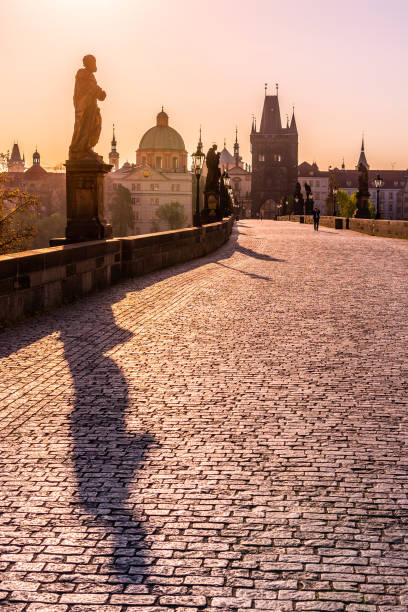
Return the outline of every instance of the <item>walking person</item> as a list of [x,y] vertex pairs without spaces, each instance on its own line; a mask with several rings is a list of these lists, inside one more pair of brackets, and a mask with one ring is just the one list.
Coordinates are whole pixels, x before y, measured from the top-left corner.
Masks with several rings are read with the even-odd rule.
[[313,214],[314,228],[315,231],[318,231],[320,216],[320,211],[316,206],[313,210]]

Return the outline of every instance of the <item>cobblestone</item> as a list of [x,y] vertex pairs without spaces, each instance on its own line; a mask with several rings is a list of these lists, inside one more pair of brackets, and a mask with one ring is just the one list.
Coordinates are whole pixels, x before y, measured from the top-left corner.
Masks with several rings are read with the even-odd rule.
[[165,609],[185,612],[231,610],[408,612],[408,429],[407,396],[408,242],[322,228],[317,234],[311,227],[281,222],[244,220],[238,224],[229,243],[208,257],[130,281],[7,330],[0,337],[0,553],[0,607],[10,611],[122,612],[131,608],[153,612]]

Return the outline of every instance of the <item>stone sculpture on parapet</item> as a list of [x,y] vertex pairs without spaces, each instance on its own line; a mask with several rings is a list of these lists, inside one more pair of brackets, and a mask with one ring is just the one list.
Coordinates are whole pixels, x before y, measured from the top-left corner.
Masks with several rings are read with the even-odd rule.
[[102,161],[102,158],[92,150],[99,140],[102,124],[100,109],[97,104],[97,100],[104,101],[107,93],[98,86],[94,73],[97,71],[96,60],[93,55],[86,55],[83,59],[84,68],[79,69],[76,73],[74,95],[73,99],[75,110],[75,120],[74,131],[71,144],[69,151],[69,156],[70,160],[77,159],[98,159]]
[[220,214],[219,198],[220,190],[220,183],[221,173],[219,168],[220,152],[217,153],[217,145],[215,144],[208,150],[206,158],[207,175],[204,193],[205,199],[205,204],[203,214],[203,221],[205,222],[218,220]]
[[99,140],[102,124],[100,110],[97,104],[98,99],[102,101],[106,98],[106,93],[98,86],[94,74],[97,70],[96,61],[94,55],[86,55],[83,59],[84,68],[79,69],[76,75],[73,101],[75,110],[75,120],[74,131],[69,152],[69,158],[66,162],[66,186],[67,222],[65,238],[58,238],[50,241],[51,246],[105,239],[112,237],[112,227],[105,222],[103,210],[104,190],[104,175],[110,171],[112,166],[104,163],[102,156],[98,155],[93,149]]

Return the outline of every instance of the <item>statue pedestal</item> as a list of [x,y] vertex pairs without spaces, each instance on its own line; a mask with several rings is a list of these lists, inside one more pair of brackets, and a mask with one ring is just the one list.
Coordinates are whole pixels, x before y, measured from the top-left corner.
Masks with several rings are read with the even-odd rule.
[[50,246],[54,246],[73,243],[106,239],[112,238],[112,226],[106,223],[103,212],[104,194],[104,175],[109,172],[112,166],[95,157],[95,159],[66,160],[66,188],[67,218],[66,235],[65,239],[54,239],[50,241]]

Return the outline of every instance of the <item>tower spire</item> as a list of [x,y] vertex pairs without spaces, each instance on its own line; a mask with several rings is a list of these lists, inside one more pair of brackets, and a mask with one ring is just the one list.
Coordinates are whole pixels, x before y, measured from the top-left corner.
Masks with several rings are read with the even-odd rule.
[[112,151],[115,151],[116,149],[117,142],[115,136],[115,124],[113,124],[113,133],[112,142],[111,140]]
[[297,127],[295,117],[294,105],[292,108],[292,117],[290,126],[290,130],[297,133]]
[[367,170],[368,170],[370,166],[369,165],[366,158],[365,152],[364,133],[362,135],[362,139],[361,150],[358,162],[356,168],[358,170],[361,164],[367,168]]
[[113,170],[116,171],[119,169],[119,154],[116,149],[117,143],[115,135],[115,124],[113,124],[113,134],[111,144],[111,150],[109,154],[109,163],[113,166]]
[[276,96],[278,96],[279,90],[279,85],[280,84],[276,83]]
[[265,86],[265,98],[267,94],[267,89],[268,85],[266,82],[264,88]]
[[236,166],[239,166],[239,162],[241,161],[241,158],[239,154],[239,145],[237,136],[238,132],[237,127],[236,125],[236,136],[234,146],[234,154],[235,162]]

